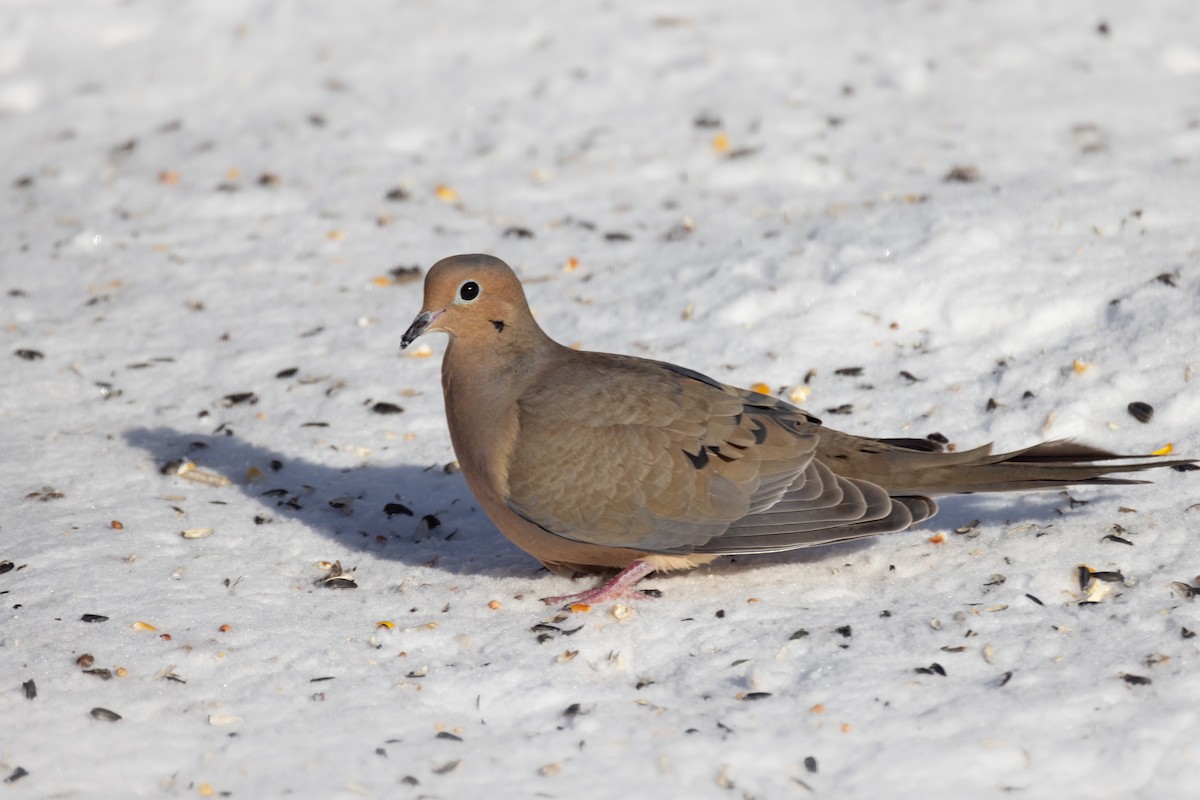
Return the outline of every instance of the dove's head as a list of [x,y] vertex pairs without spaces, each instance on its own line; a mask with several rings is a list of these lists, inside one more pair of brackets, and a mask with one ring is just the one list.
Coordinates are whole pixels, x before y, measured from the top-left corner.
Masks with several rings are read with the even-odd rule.
[[460,337],[476,343],[537,329],[529,310],[521,284],[509,266],[499,259],[488,255],[474,254],[453,256],[441,260],[431,267],[425,278],[423,308],[401,339],[402,350],[425,332],[446,332],[452,339]]

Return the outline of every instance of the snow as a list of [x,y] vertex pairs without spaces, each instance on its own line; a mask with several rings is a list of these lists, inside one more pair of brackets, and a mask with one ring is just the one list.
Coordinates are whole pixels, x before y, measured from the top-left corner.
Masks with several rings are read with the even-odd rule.
[[[13,563],[0,577],[0,772],[12,797],[617,797],[1130,796],[1189,795],[1200,760],[1197,610],[1171,583],[1196,583],[1200,490],[1193,474],[1163,470],[1150,485],[1036,495],[949,498],[931,524],[864,543],[732,562],[648,582],[663,598],[556,618],[537,598],[579,589],[510,546],[482,515],[457,472],[442,416],[437,336],[426,358],[398,354],[399,338],[421,305],[420,283],[375,279],[458,252],[493,252],[520,271],[541,324],[562,342],[674,361],[742,386],[764,381],[786,399],[813,369],[806,406],[833,427],[874,436],[942,434],[963,447],[991,440],[1008,449],[1067,435],[1122,452],[1200,454],[1200,396],[1195,387],[1200,229],[1200,16],[1187,0],[1130,4],[958,3],[370,3],[10,1],[0,13],[0,344],[0,561]],[[160,471],[179,458],[231,483],[210,485]],[[352,569],[357,589],[325,588],[323,561]],[[1080,591],[1078,564],[1124,577]],[[84,653],[115,674],[109,681],[75,664]],[[1133,400],[1156,409],[1144,426],[1125,411]]]

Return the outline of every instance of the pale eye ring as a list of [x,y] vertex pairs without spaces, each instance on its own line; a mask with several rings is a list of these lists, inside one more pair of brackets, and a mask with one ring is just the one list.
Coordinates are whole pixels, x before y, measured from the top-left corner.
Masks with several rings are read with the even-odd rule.
[[468,280],[459,285],[455,302],[462,303],[470,303],[476,300],[481,294],[481,289],[478,283],[473,280]]

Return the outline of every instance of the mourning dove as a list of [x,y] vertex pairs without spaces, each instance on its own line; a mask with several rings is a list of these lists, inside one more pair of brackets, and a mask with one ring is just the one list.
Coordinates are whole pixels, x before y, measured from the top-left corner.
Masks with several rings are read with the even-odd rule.
[[825,428],[815,416],[772,397],[727,385],[679,365],[633,357],[569,349],[550,339],[534,321],[518,278],[504,262],[487,255],[457,255],[437,262],[426,275],[423,308],[402,338],[402,349],[427,331],[449,334],[441,372],[450,437],[467,484],[490,519],[507,538],[560,576],[617,569],[621,572],[600,587],[574,595],[546,598],[547,603],[594,602],[621,596],[643,596],[632,587],[650,572],[689,569],[726,555],[779,552],[903,530],[937,512],[932,495],[1142,482],[1104,476],[1192,462],[1108,463],[1123,456],[1068,441],[1054,441],[995,456],[989,444],[963,452],[947,452],[930,440],[864,438]]

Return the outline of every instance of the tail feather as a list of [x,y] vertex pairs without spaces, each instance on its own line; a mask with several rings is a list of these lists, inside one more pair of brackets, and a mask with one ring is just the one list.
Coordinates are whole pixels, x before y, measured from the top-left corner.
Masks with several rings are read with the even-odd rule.
[[[1017,491],[1058,488],[1075,485],[1115,485],[1147,483],[1143,480],[1110,476],[1116,474],[1131,473],[1195,463],[1194,459],[1164,460],[1154,456],[1124,455],[1068,440],[1054,440],[1016,451],[992,455],[975,450],[976,457],[968,461],[942,465],[930,465],[924,452],[919,455],[912,469],[903,469],[901,457],[894,466],[894,482],[887,487],[892,494],[916,492],[935,494]],[[1128,459],[1154,459],[1129,463]]]

